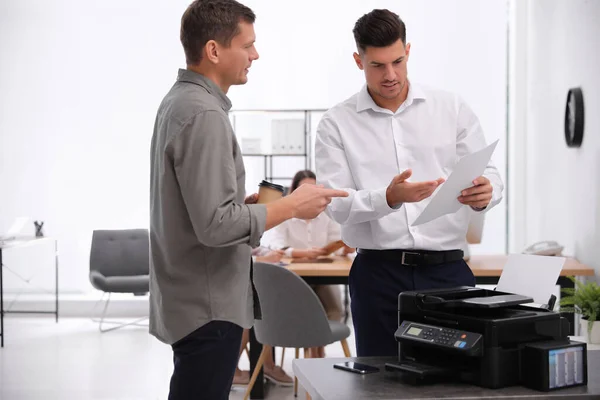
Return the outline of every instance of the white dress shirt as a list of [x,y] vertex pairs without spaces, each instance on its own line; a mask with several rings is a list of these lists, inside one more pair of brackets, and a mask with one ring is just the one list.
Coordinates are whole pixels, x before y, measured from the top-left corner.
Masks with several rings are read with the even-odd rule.
[[[386,199],[386,190],[393,177],[410,168],[413,176],[408,181],[416,182],[447,178],[460,158],[485,147],[486,143],[478,118],[463,100],[451,93],[423,87],[410,82],[407,98],[395,113],[376,105],[365,87],[358,93],[329,110],[318,124],[315,148],[317,181],[327,187],[343,189],[350,193],[349,197],[333,199],[326,212],[341,225],[342,238],[348,246],[369,249],[401,249],[448,250],[464,248],[470,210],[468,206],[464,206],[457,212],[416,227],[410,226],[427,205],[433,196],[418,203],[405,203],[390,209]],[[493,186],[492,199],[485,212],[502,200],[503,183],[494,165],[490,162],[484,173]]]
[[293,218],[286,221],[272,229],[269,236],[269,247],[273,249],[280,249],[288,247],[285,251],[286,257],[291,257],[293,249],[307,249],[315,247],[320,248],[325,246],[330,243],[341,239],[340,226],[329,218],[326,213],[322,213],[314,219],[310,220],[305,220]]

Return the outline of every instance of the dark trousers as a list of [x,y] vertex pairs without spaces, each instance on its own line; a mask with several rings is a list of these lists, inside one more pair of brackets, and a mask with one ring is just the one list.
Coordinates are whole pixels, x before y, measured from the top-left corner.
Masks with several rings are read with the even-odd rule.
[[170,383],[169,400],[228,400],[236,366],[238,361],[243,329],[239,326],[230,322],[220,321],[212,321],[172,345],[174,356],[174,370]]
[[351,309],[355,333],[357,357],[382,356],[398,356],[398,347],[394,334],[398,326],[398,296],[402,291],[448,288],[460,286],[475,286],[475,277],[464,260],[449,263],[430,266],[404,266],[397,260],[383,256],[359,253],[353,263],[349,277],[349,288],[351,299]]

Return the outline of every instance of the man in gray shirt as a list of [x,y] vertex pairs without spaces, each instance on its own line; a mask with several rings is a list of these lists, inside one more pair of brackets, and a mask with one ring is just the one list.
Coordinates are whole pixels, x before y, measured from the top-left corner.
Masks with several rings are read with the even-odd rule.
[[182,17],[180,37],[185,52],[187,69],[179,71],[177,81],[162,101],[157,114],[151,148],[150,225],[151,260],[150,277],[150,333],[173,347],[174,371],[171,379],[169,399],[227,399],[237,361],[243,328],[250,328],[260,311],[251,280],[251,247],[257,247],[263,232],[290,218],[312,219],[322,212],[333,197],[347,196],[347,192],[306,185],[280,200],[265,205],[256,203],[256,194],[245,198],[245,172],[241,152],[226,114],[232,106],[226,94],[230,86],[247,83],[248,70],[258,54],[254,46],[254,12],[234,0],[197,0],[190,5]]

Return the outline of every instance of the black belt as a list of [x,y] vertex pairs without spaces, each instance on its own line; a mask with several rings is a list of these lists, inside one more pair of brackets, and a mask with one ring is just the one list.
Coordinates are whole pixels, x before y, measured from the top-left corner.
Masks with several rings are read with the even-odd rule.
[[382,257],[393,260],[397,260],[402,265],[411,266],[434,265],[458,261],[463,259],[465,253],[461,250],[438,251],[418,250],[407,250],[397,249],[375,250],[358,248],[357,253],[371,256]]

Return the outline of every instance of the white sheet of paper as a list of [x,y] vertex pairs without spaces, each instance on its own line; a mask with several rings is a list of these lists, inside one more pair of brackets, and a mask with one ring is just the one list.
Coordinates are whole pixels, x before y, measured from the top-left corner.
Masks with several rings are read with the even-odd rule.
[[543,304],[547,304],[551,296],[554,292],[555,285],[566,260],[565,257],[530,255],[518,254],[509,255],[498,283],[495,290],[532,297],[535,303]]
[[478,152],[467,155],[460,159],[453,171],[445,182],[441,186],[437,192],[423,211],[412,224],[412,226],[420,225],[431,221],[444,215],[457,212],[463,205],[457,199],[463,190],[473,186],[473,180],[483,174],[489,162],[499,140],[497,140],[491,144]]

